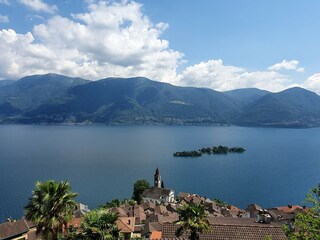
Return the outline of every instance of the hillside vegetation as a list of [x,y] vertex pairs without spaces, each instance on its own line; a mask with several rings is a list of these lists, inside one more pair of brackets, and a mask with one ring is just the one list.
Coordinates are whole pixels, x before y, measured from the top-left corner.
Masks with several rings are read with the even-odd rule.
[[160,124],[186,125],[213,124],[221,125],[230,124],[248,126],[277,127],[320,127],[320,96],[314,93],[301,88],[293,88],[277,93],[273,93],[253,88],[241,89],[225,92],[220,92],[209,89],[189,87],[180,87],[165,83],[153,81],[143,77],[129,78],[108,78],[97,81],[92,81],[53,74],[29,76],[16,81],[6,81],[0,85],[0,123],[49,124]]

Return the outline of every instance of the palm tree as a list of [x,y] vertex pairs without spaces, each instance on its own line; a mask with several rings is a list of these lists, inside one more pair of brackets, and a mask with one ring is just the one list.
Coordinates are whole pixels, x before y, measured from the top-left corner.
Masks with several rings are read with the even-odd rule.
[[65,181],[58,182],[51,180],[44,182],[37,182],[36,187],[33,191],[32,197],[30,198],[28,203],[25,207],[25,213],[26,219],[33,221],[37,226],[37,234],[41,234],[44,239],[53,240],[57,239],[58,234],[62,234],[63,229],[66,229],[67,222],[72,218],[73,211],[77,208],[77,204],[74,199],[79,194],[71,192],[71,188],[69,182]]
[[81,234],[84,239],[97,240],[109,240],[118,239],[119,237],[119,230],[116,223],[118,217],[117,213],[110,212],[109,210],[99,209],[98,210],[94,210],[86,214],[83,221],[81,226],[82,230]]
[[188,237],[192,240],[198,240],[199,238],[199,233],[204,233],[209,232],[210,228],[210,224],[208,220],[207,219],[207,215],[205,211],[205,207],[203,204],[187,203],[189,204],[184,204],[181,208],[177,209],[179,215],[179,219],[176,223],[176,224],[181,226],[176,230],[176,236],[179,237],[186,231],[190,231],[190,237]]

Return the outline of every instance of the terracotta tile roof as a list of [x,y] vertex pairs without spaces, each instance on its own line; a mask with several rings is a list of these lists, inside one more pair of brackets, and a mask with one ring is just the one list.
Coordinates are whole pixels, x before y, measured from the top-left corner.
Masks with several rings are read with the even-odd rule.
[[119,217],[117,221],[116,221],[118,228],[119,229],[121,233],[130,233],[134,232],[135,218],[133,217]]
[[129,209],[124,209],[120,207],[116,207],[118,208],[111,208],[111,212],[113,212],[117,213],[119,217],[126,217],[128,216],[127,211]]
[[220,213],[215,212],[211,213],[209,212],[208,217],[225,217]]
[[189,196],[190,195],[192,195],[190,193],[182,192],[181,191],[178,195],[179,198],[185,198]]
[[168,204],[166,207],[168,212],[169,211],[173,212],[177,210],[177,205],[175,204],[170,204],[172,203]]
[[230,211],[240,212],[238,211],[243,212],[245,211],[235,206],[231,205],[229,205],[228,208]]
[[167,212],[166,214],[162,215],[162,217],[161,221],[164,223],[172,223],[179,220],[179,216],[178,213],[174,212]]
[[32,228],[32,230],[31,228],[27,234],[27,239],[30,240],[38,240],[39,239],[36,233],[36,228]]
[[204,203],[206,200],[206,198],[204,197],[202,197],[196,194],[191,194],[185,195],[187,194],[180,194],[185,197],[179,197],[181,202],[183,203],[184,202],[200,203]]
[[221,214],[225,217],[235,217],[231,214],[235,214],[232,212],[231,213],[229,209],[228,208],[224,207],[223,207],[221,209]]
[[146,202],[142,204],[142,206],[144,209],[145,210],[151,209],[152,210],[155,208],[156,204],[152,202]]
[[208,202],[205,204],[209,212],[212,213],[216,212],[217,213],[221,213],[221,207],[215,202]]
[[287,206],[277,207],[278,210],[281,210],[287,213],[291,213],[297,210],[303,210],[303,207],[302,207],[298,205],[295,205],[291,206]]
[[294,219],[295,215],[294,213],[287,213],[281,210],[274,208],[276,209],[269,209],[267,210],[269,214],[270,214],[274,221],[283,221],[290,220],[290,221]]
[[146,220],[146,215],[144,211],[144,208],[142,206],[136,205],[134,207],[134,215],[136,223],[137,224],[139,224]]
[[160,240],[162,237],[162,232],[160,231],[153,231],[151,234],[149,239],[152,240]]
[[0,224],[0,239],[5,239],[9,238],[23,234],[27,233],[29,231],[29,227],[27,223],[24,219],[22,219],[15,222],[8,222]]
[[[217,220],[212,220],[211,231],[205,234],[200,234],[200,239],[203,240],[238,240],[265,240],[266,236],[271,236],[273,240],[283,240],[287,239],[283,231],[281,226],[275,226],[268,224],[261,224],[250,222],[250,225],[246,225],[245,221],[237,221],[231,218],[226,221],[223,220],[223,218]],[[162,225],[162,239],[188,239],[188,235],[184,234],[181,238],[176,238],[175,233],[179,226],[172,224],[167,223]]]
[[231,225],[225,226],[213,225],[211,235],[210,233],[206,235],[205,234],[203,238],[200,239],[213,239],[218,240],[222,239],[253,240],[265,240],[266,236],[271,236],[273,240],[282,240],[287,239],[281,227],[271,227],[249,226],[241,226]]
[[30,228],[35,228],[36,226],[37,225],[33,222],[26,219],[23,219],[27,224],[30,230]]
[[262,208],[262,207],[258,205],[253,203],[254,204],[249,204],[246,209],[246,211],[250,212],[257,211],[261,210]]
[[154,207],[154,212],[162,214],[167,212],[168,211],[166,207],[163,205],[156,205],[155,209]]
[[160,222],[162,216],[158,214],[153,214],[155,213],[151,214],[150,214],[147,219],[145,223],[154,222]]
[[211,218],[208,218],[209,222],[213,225],[230,225],[249,226],[258,226],[262,227],[275,226],[279,226],[279,224],[272,222],[270,223],[272,224],[263,224],[256,222],[256,219],[252,218],[243,218],[225,217],[215,217]]
[[123,206],[110,209],[112,210],[110,211],[116,212],[120,215],[124,217],[132,217],[134,213],[133,212],[133,207],[128,205]]
[[149,222],[151,223],[146,223],[141,233],[142,236],[147,235],[145,234],[152,233],[154,231],[161,231],[162,227],[162,226],[163,225],[158,222]]
[[178,214],[174,212],[167,212],[167,213],[163,215],[159,214],[151,214],[146,221],[146,223],[151,222],[168,223],[168,222],[171,223],[177,221],[179,218]]

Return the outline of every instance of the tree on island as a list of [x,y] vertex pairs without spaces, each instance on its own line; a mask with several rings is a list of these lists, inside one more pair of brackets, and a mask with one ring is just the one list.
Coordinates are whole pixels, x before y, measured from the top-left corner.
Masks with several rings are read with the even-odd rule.
[[29,200],[28,204],[25,207],[25,213],[26,219],[32,221],[36,224],[37,228],[37,234],[41,234],[44,239],[56,240],[59,234],[63,234],[63,229],[66,229],[68,220],[71,220],[74,211],[77,207],[77,204],[74,199],[79,194],[71,192],[71,188],[69,182],[65,181],[58,182],[51,180],[44,182],[37,182],[36,187],[32,192],[32,196]]
[[307,194],[306,203],[312,206],[310,208],[296,214],[294,223],[293,228],[288,228],[290,227],[284,226],[290,240],[320,240],[320,183],[318,186],[311,189]]
[[99,209],[101,210],[94,210],[86,214],[81,225],[82,230],[78,239],[99,240],[108,240],[119,239],[120,233],[116,223],[118,217],[117,213],[111,212],[108,210],[103,210]]
[[133,198],[138,203],[140,204],[142,200],[142,196],[141,196],[144,190],[148,189],[149,187],[150,189],[150,185],[148,181],[144,179],[140,180],[137,180],[134,185],[132,200]]
[[211,148],[212,147],[205,147],[198,150],[187,151],[177,152],[173,153],[173,156],[176,157],[199,157],[203,155],[204,154],[210,154],[208,155],[215,154],[219,154],[238,153],[242,153],[246,151],[244,148],[240,147],[234,147],[230,148],[225,146],[221,146],[221,145],[217,147],[215,146]]
[[189,239],[192,240],[196,240],[200,239],[199,237],[199,233],[205,233],[210,231],[210,224],[207,218],[207,215],[205,211],[205,207],[203,204],[189,203],[188,204],[184,204],[182,207],[177,209],[177,211],[179,215],[179,220],[175,222],[176,224],[180,226],[177,230],[176,232],[176,236],[179,237],[185,232],[189,232],[190,234]]

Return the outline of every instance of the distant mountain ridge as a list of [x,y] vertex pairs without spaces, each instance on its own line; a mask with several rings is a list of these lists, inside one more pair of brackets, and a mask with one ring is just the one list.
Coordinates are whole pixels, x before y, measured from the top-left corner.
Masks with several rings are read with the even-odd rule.
[[269,93],[259,99],[246,107],[246,111],[240,116],[238,123],[241,125],[252,125],[252,123],[259,126],[279,126],[302,127],[315,127],[320,125],[320,96],[314,93],[304,89],[295,87],[295,88],[288,89],[278,93]]
[[180,87],[165,83],[153,81],[143,77],[127,78],[108,78],[95,81],[90,81],[79,78],[72,78],[55,74],[45,74],[26,77],[12,83],[0,85],[0,123],[47,124],[165,124],[181,125],[217,124],[270,127],[320,127],[320,96],[314,93],[301,88],[293,88],[277,93],[251,88],[234,90],[226,92],[220,92],[204,88]]
[[47,74],[43,75],[38,75],[28,76],[20,79],[4,86],[0,87],[0,103],[7,103],[11,105],[15,108],[22,110],[26,110],[34,108],[40,105],[52,100],[54,98],[62,97],[67,91],[71,87],[82,84],[86,83],[89,81],[79,78],[72,78],[61,75],[55,74]]

